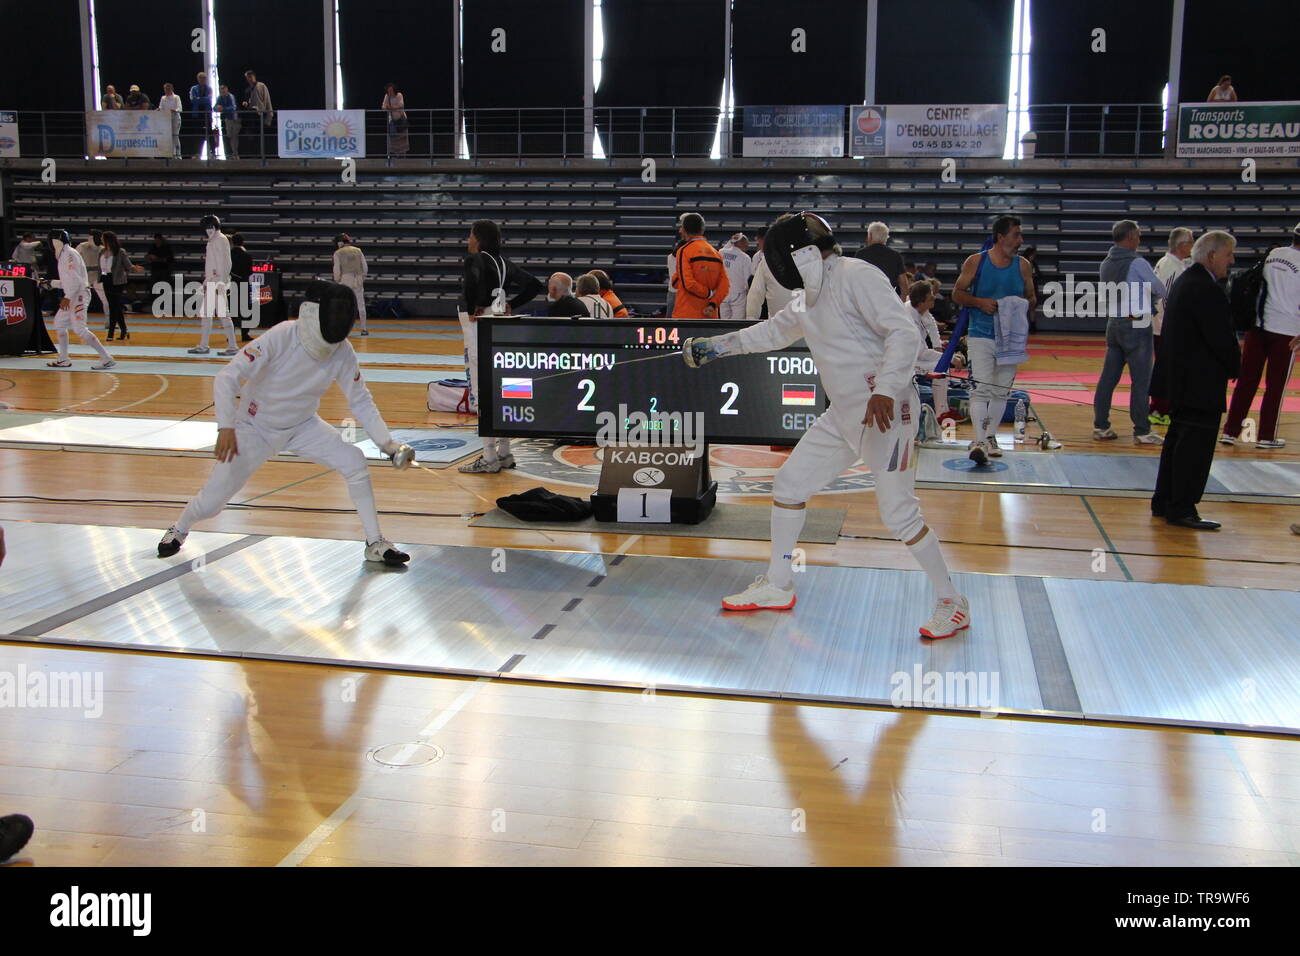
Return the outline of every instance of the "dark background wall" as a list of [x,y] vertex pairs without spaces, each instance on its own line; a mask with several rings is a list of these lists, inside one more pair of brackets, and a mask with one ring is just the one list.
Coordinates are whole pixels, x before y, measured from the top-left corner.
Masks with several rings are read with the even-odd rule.
[[326,107],[325,86],[324,17],[322,4],[316,0],[217,0],[218,66],[221,79],[239,100],[245,85],[243,71],[253,68],[259,81],[267,84],[275,109],[320,109]]
[[[182,99],[182,105],[188,106],[187,92],[195,82],[195,75],[203,69],[204,60],[202,52],[192,52],[192,30],[204,26],[199,0],[180,0],[150,8],[146,16],[137,0],[95,0],[101,85],[99,95],[109,83],[125,98],[131,84],[138,84],[156,107],[162,92],[162,83],[171,82]],[[80,75],[80,43],[74,36],[72,54],[59,65],[75,75]],[[75,24],[77,15],[75,8],[72,17]]]
[[[1040,0],[1031,5],[1031,34],[1030,90],[1032,102],[1053,104],[1080,103],[1159,103],[1168,72],[1172,0],[1055,0],[1046,4]],[[1093,53],[1092,33],[1095,28],[1105,29],[1106,53]]]
[[1180,97],[1183,102],[1197,102],[1205,99],[1210,89],[1222,74],[1231,74],[1240,100],[1300,100],[1300,4],[1293,0],[1232,0],[1227,4],[1198,0],[1188,0],[1185,15]]
[[[862,103],[865,91],[867,4],[842,0],[741,0],[733,12],[732,50],[735,99],[736,106],[755,105],[807,104],[812,105]],[[793,52],[793,30],[803,28],[806,53]]]
[[[0,26],[6,38],[0,61],[0,110],[83,110],[79,6],[77,0],[45,0],[39,3],[4,0],[0,4]],[[40,43],[18,39],[40,37]]]
[[974,104],[1007,102],[1013,7],[1011,0],[880,0],[878,17],[877,104],[947,102]]
[[454,99],[453,82],[453,13],[455,0],[339,0],[339,33],[345,108],[379,109],[387,82],[395,81],[410,109],[452,108]]

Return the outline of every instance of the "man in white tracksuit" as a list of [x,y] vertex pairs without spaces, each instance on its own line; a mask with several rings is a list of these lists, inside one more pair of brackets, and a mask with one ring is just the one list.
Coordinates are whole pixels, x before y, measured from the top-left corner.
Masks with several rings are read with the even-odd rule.
[[53,322],[56,333],[58,358],[46,363],[51,368],[72,368],[72,363],[69,357],[69,329],[76,331],[81,341],[99,354],[101,361],[91,366],[94,371],[114,368],[116,363],[86,323],[90,289],[84,259],[72,244],[66,230],[57,229],[50,232],[48,237],[56,258],[62,296]]
[[197,347],[188,350],[189,354],[208,355],[213,316],[219,317],[228,342],[227,348],[218,354],[230,357],[238,352],[233,323],[229,313],[228,296],[230,286],[231,256],[229,239],[221,232],[219,219],[214,214],[202,217],[201,224],[207,238],[205,257],[200,341]]
[[754,265],[748,253],[748,238],[742,233],[736,233],[719,251],[727,273],[730,290],[719,311],[719,318],[725,320],[741,320],[745,319],[746,303],[750,279],[753,275]]
[[767,265],[763,250],[754,255],[754,266],[753,277],[746,300],[745,319],[756,320],[761,317],[763,307],[766,302],[768,317],[774,316],[790,303],[793,293],[782,286],[773,277],[770,269]]
[[333,277],[335,282],[339,282],[352,290],[356,301],[360,328],[358,336],[368,336],[367,321],[363,284],[368,272],[367,260],[362,252],[346,233],[335,237],[336,250],[333,256]]
[[109,331],[108,317],[109,313],[107,297],[101,280],[100,267],[100,257],[102,250],[102,233],[98,230],[92,230],[86,240],[76,246],[77,251],[82,257],[87,270],[89,288],[93,290],[98,297],[105,319],[105,330]]
[[355,351],[345,339],[355,317],[351,296],[339,285],[317,282],[311,289],[297,320],[282,322],[250,343],[215,377],[213,387],[218,436],[214,453],[217,460],[209,479],[158,544],[158,557],[174,556],[195,524],[218,514],[262,464],[284,450],[342,473],[366,534],[365,560],[394,566],[410,560],[381,534],[365,455],[317,414],[321,397],[336,382],[348,400],[351,412],[373,442],[401,468],[414,456],[409,446],[395,443],[363,380]]
[[831,405],[802,438],[774,478],[770,564],[745,592],[723,598],[723,608],[732,611],[785,610],[796,605],[791,562],[805,518],[806,502],[836,476],[861,458],[873,473],[877,502],[883,522],[910,550],[927,575],[938,597],[934,612],[919,633],[930,638],[949,637],[970,625],[969,603],[953,586],[936,534],[925,525],[914,490],[914,441],[921,407],[912,376],[922,340],[891,283],[880,270],[864,261],[842,257],[828,223],[809,212],[772,225],[766,237],[765,258],[775,277],[789,289],[798,290],[790,305],[764,322],[722,336],[689,339],[683,346],[684,359],[693,367],[729,354],[763,352],[780,349],[805,338]]

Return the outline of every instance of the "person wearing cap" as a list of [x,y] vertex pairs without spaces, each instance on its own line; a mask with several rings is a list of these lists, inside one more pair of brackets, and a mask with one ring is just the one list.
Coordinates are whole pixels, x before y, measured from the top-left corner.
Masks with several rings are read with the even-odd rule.
[[722,304],[720,317],[726,320],[741,320],[745,318],[747,296],[750,282],[753,276],[754,264],[748,253],[749,241],[745,234],[738,232],[732,236],[720,251],[726,269],[730,292]]
[[150,98],[142,92],[139,85],[134,84],[130,86],[128,94],[124,102],[125,108],[131,110],[148,110],[152,109],[152,104]]
[[730,284],[722,257],[717,250],[702,237],[705,227],[704,218],[697,213],[685,213],[678,220],[679,241],[674,252],[673,287],[676,293],[671,317],[681,319],[712,319],[718,317],[721,304],[729,294]]
[[1271,450],[1283,448],[1287,442],[1276,433],[1282,399],[1294,365],[1296,351],[1300,348],[1300,222],[1291,233],[1291,244],[1273,249],[1266,257],[1263,272],[1266,291],[1259,323],[1245,334],[1241,367],[1220,441],[1224,445],[1235,445],[1258,390],[1261,377],[1265,378],[1265,393],[1261,404],[1256,449]]

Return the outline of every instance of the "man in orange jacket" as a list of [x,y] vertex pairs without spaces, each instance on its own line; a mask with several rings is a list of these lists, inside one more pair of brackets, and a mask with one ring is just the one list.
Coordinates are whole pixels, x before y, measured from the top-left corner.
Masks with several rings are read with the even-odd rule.
[[676,294],[672,318],[684,319],[713,319],[718,317],[720,304],[728,295],[730,286],[723,260],[719,252],[703,238],[704,220],[698,213],[686,213],[681,216],[678,223],[678,233],[680,240],[675,252],[675,271],[672,284]]

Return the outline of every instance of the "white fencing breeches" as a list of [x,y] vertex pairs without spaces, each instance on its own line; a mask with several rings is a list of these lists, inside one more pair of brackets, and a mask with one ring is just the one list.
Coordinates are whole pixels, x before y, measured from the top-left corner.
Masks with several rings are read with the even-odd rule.
[[[466,365],[466,372],[470,387],[472,410],[481,415],[479,403],[478,363],[478,326],[466,312],[457,312],[464,337],[464,357]],[[495,462],[509,454],[510,438],[501,438],[485,437],[483,441],[483,457],[490,462]]]
[[915,471],[914,441],[918,425],[920,402],[915,388],[909,385],[895,402],[893,423],[887,433],[860,423],[866,409],[849,410],[835,404],[817,420],[801,439],[773,479],[773,500],[783,504],[804,504],[837,476],[859,460],[865,463],[874,476],[877,504],[883,522],[895,536],[904,541],[914,539],[925,526],[914,491]]
[[1018,366],[1012,365],[1000,365],[996,362],[995,341],[991,339],[968,338],[968,352],[971,372],[976,384],[971,396],[971,421],[978,440],[995,435],[1002,420]]
[[[948,380],[944,378],[929,379],[936,416],[950,411],[948,403]],[[927,349],[920,353],[916,367],[917,372],[923,374],[934,371],[941,354],[937,349]]]
[[742,296],[738,298],[730,297],[721,302],[719,310],[719,319],[724,320],[744,321],[746,317],[746,297]]
[[76,332],[83,344],[95,350],[103,361],[110,361],[111,357],[103,345],[87,326],[87,312],[90,295],[89,290],[85,290],[77,296],[70,299],[70,308],[60,309],[53,318],[53,325],[56,331],[57,349],[60,360],[69,361],[69,330]]
[[348,275],[343,275],[339,282],[352,290],[357,305],[360,329],[364,331],[367,327],[367,317],[363,287],[363,280],[360,276]]
[[233,322],[229,315],[228,298],[229,282],[204,281],[201,319],[201,333],[199,348],[208,348],[214,316],[219,318],[230,349],[238,349]]
[[338,471],[345,479],[349,493],[360,517],[368,543],[380,537],[378,517],[366,459],[357,446],[343,440],[335,429],[317,415],[291,429],[273,430],[260,428],[250,421],[236,424],[237,454],[230,462],[216,462],[206,484],[186,507],[176,525],[177,531],[188,532],[196,523],[218,515],[259,467],[275,455],[287,450],[305,459]]

